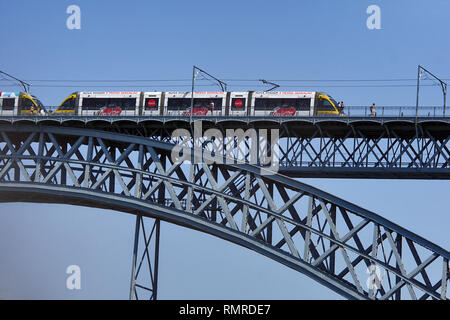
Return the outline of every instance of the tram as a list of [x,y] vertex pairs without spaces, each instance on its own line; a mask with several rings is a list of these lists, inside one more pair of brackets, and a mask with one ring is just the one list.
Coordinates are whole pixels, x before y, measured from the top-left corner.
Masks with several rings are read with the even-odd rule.
[[339,115],[341,111],[336,101],[328,94],[321,92],[260,92],[249,91],[245,92],[194,92],[193,97],[191,92],[75,92],[68,96],[55,111],[56,114],[78,115],[83,116],[103,115],[112,116],[116,115],[127,116],[190,116],[192,111],[192,116],[213,116],[217,117],[228,116],[263,117],[267,116],[284,117],[327,115]]

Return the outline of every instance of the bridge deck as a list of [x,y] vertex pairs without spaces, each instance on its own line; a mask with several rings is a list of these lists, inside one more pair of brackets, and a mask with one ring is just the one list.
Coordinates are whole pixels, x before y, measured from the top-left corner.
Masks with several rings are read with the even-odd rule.
[[[332,138],[353,137],[360,133],[369,138],[378,138],[381,133],[387,130],[395,130],[397,137],[402,138],[411,138],[417,135],[418,130],[425,130],[436,139],[444,139],[450,135],[450,117],[375,117],[363,116],[341,117],[331,116],[309,117],[228,117],[196,116],[192,118],[192,122],[201,121],[203,129],[213,128],[226,129],[235,129],[240,128],[245,130],[249,128],[262,129],[283,129],[281,135],[285,137],[294,136],[300,138],[308,138],[313,136],[318,128],[326,130],[328,137]],[[45,116],[26,116],[0,116],[0,124],[22,124],[61,125],[67,127],[78,127],[108,130],[113,129],[119,133],[123,130],[129,134],[145,135],[156,129],[165,129],[159,133],[170,135],[172,130],[179,128],[191,129],[192,124],[189,117],[183,116],[60,116],[53,115]]]

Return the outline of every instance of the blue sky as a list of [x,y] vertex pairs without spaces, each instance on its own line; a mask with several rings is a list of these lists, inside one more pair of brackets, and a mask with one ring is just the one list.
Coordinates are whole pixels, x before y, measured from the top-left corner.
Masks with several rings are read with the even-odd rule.
[[[1,0],[0,36],[2,40],[0,69],[25,80],[78,79],[189,79],[194,64],[223,79],[415,79],[419,63],[442,78],[450,79],[450,69],[448,32],[450,28],[450,1],[439,0],[353,1],[226,1],[9,1]],[[128,214],[69,206],[34,204],[0,204],[0,298],[128,298],[134,218]],[[229,298],[305,299],[340,298],[333,293],[304,276],[250,251],[204,234],[163,223],[162,228],[160,290],[160,298],[224,299]],[[306,179],[304,181],[378,213],[444,247],[449,248],[447,201],[448,181],[350,180]],[[415,81],[407,81],[408,87],[337,87],[340,83],[306,82],[297,88],[325,91],[349,105],[414,105],[416,97]],[[87,83],[77,84],[31,81],[33,93],[46,105],[57,105],[71,92],[90,88]],[[65,287],[65,267],[77,263],[82,269],[83,289],[69,292]],[[68,30],[66,8],[73,3],[81,7],[81,30]],[[381,7],[381,30],[368,30],[366,8],[373,3]],[[424,87],[421,91],[421,104],[441,105],[442,95],[439,87]],[[135,90],[154,90],[136,85]],[[189,88],[167,86],[168,90]],[[236,86],[230,89],[256,89]],[[109,90],[107,85],[94,90]],[[49,84],[62,87],[40,87]]]
[[[449,1],[350,1],[282,1],[275,3],[256,1],[229,1],[225,4],[217,1],[76,1],[19,1],[1,1],[0,10],[9,14],[2,16],[0,35],[9,42],[0,53],[3,70],[25,79],[189,79],[194,64],[222,78],[241,79],[415,79],[418,63],[444,78],[450,78],[449,62],[445,55],[450,45],[447,40]],[[351,105],[366,105],[374,101],[381,105],[415,105],[415,89],[413,80],[410,88],[358,88],[318,87],[316,83],[307,83],[299,88],[324,90]],[[90,87],[41,88],[39,82],[34,82],[33,92],[47,105],[59,104],[71,91]],[[366,8],[371,4],[378,4],[381,9],[381,30],[369,30],[366,26]],[[66,8],[73,3],[81,7],[81,30],[68,30]],[[423,87],[423,103],[441,105],[442,98],[440,89]],[[339,83],[326,83],[323,85],[339,85]]]

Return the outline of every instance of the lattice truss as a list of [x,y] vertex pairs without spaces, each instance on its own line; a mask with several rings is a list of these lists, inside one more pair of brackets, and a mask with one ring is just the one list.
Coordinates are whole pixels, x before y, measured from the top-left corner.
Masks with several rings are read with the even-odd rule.
[[[279,129],[279,154],[278,158],[280,168],[307,167],[330,168],[392,168],[396,169],[409,168],[417,169],[432,168],[450,168],[450,136],[438,137],[426,127],[418,124],[416,132],[408,137],[404,137],[401,128],[392,128],[380,125],[383,130],[376,130],[369,135],[362,129],[352,125],[348,126],[347,131],[339,136],[328,125],[316,124],[314,130],[307,135],[301,134],[286,124],[280,124]],[[161,141],[170,142],[173,131],[168,128],[156,128],[152,130],[138,129],[128,130],[121,128],[120,131],[127,134],[140,135]],[[227,126],[218,124],[216,128],[222,132],[223,137],[226,137]],[[221,149],[225,154],[227,140],[223,139]],[[112,132],[118,128],[111,128]],[[194,136],[193,130],[189,133]],[[256,127],[255,131],[260,132]]]
[[301,167],[327,167],[350,168],[358,167],[369,168],[450,168],[450,137],[442,138],[437,138],[424,127],[417,131],[415,135],[407,138],[401,136],[396,130],[388,128],[374,136],[368,136],[358,129],[354,127],[341,137],[337,137],[322,127],[318,126],[316,131],[308,138],[298,136],[294,133],[286,132],[286,143],[281,145],[280,166]]
[[[97,199],[99,207],[107,207],[158,218],[209,233],[249,248],[305,274],[345,297],[360,299],[448,299],[449,259],[450,255],[448,251],[373,213],[315,188],[281,175],[267,175],[258,167],[246,164],[221,165],[201,163],[192,164],[172,162],[171,152],[173,145],[144,138],[83,129],[29,126],[2,126],[0,130],[0,193],[15,192],[15,200],[28,201],[30,193],[61,194],[60,202],[64,204],[67,198],[76,196],[82,206],[84,199]],[[2,201],[9,201],[1,196]]]

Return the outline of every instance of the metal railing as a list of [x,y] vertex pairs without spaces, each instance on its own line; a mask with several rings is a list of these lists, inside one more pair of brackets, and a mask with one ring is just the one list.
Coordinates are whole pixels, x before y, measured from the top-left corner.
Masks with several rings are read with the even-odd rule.
[[[227,116],[223,111],[208,112],[206,115],[198,115],[194,113],[191,117],[234,117],[243,118],[258,117],[282,119],[288,119],[298,117],[315,117],[319,118],[328,117],[344,117],[348,118],[371,117],[401,117],[449,117],[450,111],[441,106],[421,106],[417,110],[415,106],[376,106],[372,112],[369,106],[346,106],[339,114],[327,113],[319,113],[315,111],[297,111],[296,115],[292,115],[274,114],[274,110],[257,110],[245,115],[239,114],[233,114],[232,109]],[[18,112],[13,110],[3,110],[0,106],[0,116],[10,117],[15,116],[73,116],[73,113],[56,113],[58,106],[45,106],[46,113],[29,113],[21,111]],[[82,110],[75,116],[98,117],[132,116],[155,117],[160,117],[160,114],[141,112],[134,110],[124,110],[118,115],[102,115],[94,110]],[[182,108],[176,110],[170,110],[162,116],[166,117],[189,117],[186,109]]]
[[441,117],[448,116],[447,110],[445,110],[443,106],[424,106],[417,108],[414,106],[375,106],[373,113],[369,107],[363,106],[352,106],[350,107],[345,107],[343,111],[340,116],[351,117]]

